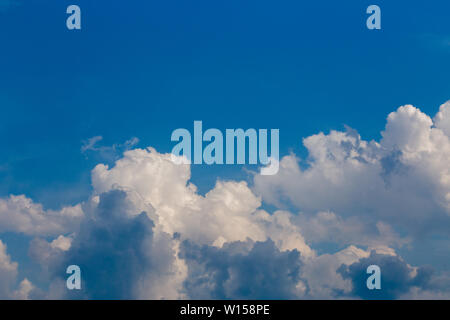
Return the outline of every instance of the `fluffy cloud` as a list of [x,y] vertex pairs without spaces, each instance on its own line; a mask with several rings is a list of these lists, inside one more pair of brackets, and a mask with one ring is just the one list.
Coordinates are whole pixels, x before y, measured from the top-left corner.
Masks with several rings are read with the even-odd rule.
[[332,131],[327,135],[320,133],[307,138],[303,142],[310,155],[307,168],[302,169],[297,158],[292,154],[281,159],[279,175],[265,176],[256,175],[254,179],[255,191],[264,201],[280,206],[285,199],[308,215],[329,211],[344,217],[357,217],[374,225],[379,222],[399,227],[413,234],[430,232],[448,234],[450,227],[450,139],[448,127],[450,116],[450,104],[442,106],[434,121],[428,116],[413,106],[405,106],[390,114],[380,142],[362,140],[355,130],[349,129],[345,132]]
[[449,137],[450,137],[450,101],[441,106],[439,111],[434,120],[435,126],[441,130]]
[[[154,224],[147,212],[139,212],[129,215],[129,209],[134,206],[123,190],[112,190],[99,196],[98,202],[93,204],[87,212],[87,216],[79,230],[73,237],[70,242],[65,238],[59,238],[50,243],[40,240],[35,242],[32,249],[33,255],[47,267],[52,278],[52,291],[63,293],[59,298],[119,299],[142,298],[165,299],[170,298],[174,299],[179,298],[177,283],[177,272],[182,272],[177,264],[176,253],[176,243],[170,235],[155,231]],[[82,292],[64,290],[65,283],[60,276],[64,269],[71,264],[79,265],[82,271]]]
[[50,210],[44,210],[41,204],[35,203],[24,195],[16,196],[11,195],[8,199],[0,199],[0,232],[16,232],[31,235],[56,235],[69,232],[77,227],[83,217],[83,212],[80,204],[72,207],[65,207],[58,211]]
[[[394,299],[399,298],[407,293],[414,288],[424,288],[428,287],[433,272],[431,268],[425,267],[417,268],[413,268],[407,264],[404,260],[397,256],[391,255],[379,254],[373,251],[368,258],[363,258],[349,266],[343,266],[338,270],[344,278],[352,280],[352,289],[351,293],[357,297],[365,299]],[[381,280],[381,290],[369,290],[366,285],[367,275],[366,270],[369,265],[376,265],[380,267],[382,273]]]
[[106,192],[117,187],[134,190],[137,196],[143,204],[147,204],[154,208],[157,219],[157,224],[161,226],[162,230],[170,234],[179,233],[182,239],[189,239],[201,244],[221,246],[225,242],[244,241],[248,238],[257,241],[264,241],[271,237],[280,249],[298,249],[305,256],[313,255],[311,248],[306,244],[297,227],[291,223],[289,214],[280,211],[272,215],[260,209],[261,201],[251,190],[246,182],[218,181],[215,187],[203,197],[197,193],[196,187],[188,182],[190,178],[190,165],[178,165],[173,163],[170,154],[160,154],[155,150],[151,148],[147,150],[137,149],[125,152],[124,157],[116,162],[114,167],[110,168],[104,165],[99,165],[93,170],[92,175],[93,186],[96,193]]
[[[297,253],[296,264],[302,252],[302,260],[316,255],[306,243],[299,230],[291,221],[293,215],[284,211],[277,211],[272,214],[260,209],[261,200],[256,197],[245,182],[218,181],[215,187],[204,196],[198,194],[194,185],[188,183],[190,176],[190,166],[180,166],[173,163],[169,154],[159,154],[155,149],[126,151],[124,157],[116,162],[114,166],[98,165],[92,172],[94,193],[91,199],[81,205],[83,219],[80,226],[73,229],[70,235],[60,236],[51,241],[40,238],[34,239],[30,246],[30,256],[42,266],[41,274],[51,282],[49,292],[35,296],[42,298],[182,298],[194,293],[183,286],[192,282],[186,251],[180,252],[180,242],[185,241],[197,245],[225,251],[229,244],[241,241],[255,243],[255,249],[248,252],[247,261],[256,256],[257,250],[262,244],[272,253],[278,252],[282,259],[289,250]],[[84,291],[80,294],[65,291],[65,283],[61,275],[69,264],[78,264],[83,271]]]
[[6,251],[6,246],[0,241],[0,298],[6,298],[10,297],[11,293],[11,289],[15,283],[17,275],[17,263],[11,261],[10,257]]
[[[381,141],[363,141],[357,132],[349,128],[344,132],[333,131],[326,135],[322,133],[303,139],[310,156],[307,167],[301,166],[294,154],[281,159],[279,174],[272,176],[255,175],[253,188],[244,181],[219,181],[204,197],[190,181],[191,176],[190,165],[175,165],[170,154],[162,154],[151,148],[127,150],[114,164],[98,164],[92,171],[93,195],[83,203],[57,211],[46,210],[23,195],[0,199],[0,232],[11,231],[34,236],[29,249],[30,257],[42,267],[41,276],[50,286],[45,292],[37,289],[26,279],[16,288],[15,282],[5,285],[9,296],[47,298],[177,299],[182,298],[295,298],[315,299],[346,298],[375,298],[365,289],[368,263],[382,266],[385,290],[377,298],[450,297],[447,274],[410,266],[397,255],[396,250],[405,245],[411,246],[428,234],[448,236],[450,211],[450,139],[449,132],[450,104],[445,104],[433,120],[412,106],[405,106],[390,114]],[[82,292],[69,292],[65,287],[65,269],[70,264],[80,265],[82,271],[83,287]],[[4,251],[5,271],[4,279],[17,279],[17,268]],[[270,212],[262,208],[265,202],[279,207]],[[85,144],[86,151],[95,147],[97,138]],[[297,209],[295,214],[287,210],[286,200]]]
[[0,240],[0,299],[28,299],[29,294],[34,288],[30,281],[27,279],[23,279],[16,290],[16,283],[18,275],[18,266],[17,262],[13,262],[10,257],[7,253],[7,248],[5,244]]
[[338,271],[341,267],[355,263],[361,259],[369,256],[369,253],[361,249],[354,246],[350,246],[333,254],[323,254],[307,261],[302,269],[302,277],[308,285],[308,290],[305,297],[312,299],[322,299],[343,298],[351,292],[352,288],[352,284],[350,280],[344,279]]
[[448,271],[440,273],[435,273],[429,268],[429,275],[426,281],[424,286],[416,286],[412,287],[409,291],[399,296],[399,299],[417,299],[428,300],[437,299],[441,300],[446,299],[450,299],[450,272]]
[[300,254],[297,250],[281,252],[270,239],[264,242],[236,242],[228,243],[221,248],[210,246],[199,246],[188,241],[183,242],[180,255],[186,261],[189,268],[189,275],[185,284],[185,288],[189,297],[193,299],[292,299],[303,295],[306,286],[300,281],[300,271],[301,265]]
[[388,224],[381,222],[373,223],[364,221],[364,220],[354,216],[350,217],[342,217],[332,212],[319,212],[311,215],[303,214],[299,214],[293,218],[294,224],[298,225],[300,231],[311,244],[331,243],[341,245],[358,245],[368,247],[373,249],[388,246],[397,247],[401,247],[410,243],[411,239],[405,236],[401,236]]

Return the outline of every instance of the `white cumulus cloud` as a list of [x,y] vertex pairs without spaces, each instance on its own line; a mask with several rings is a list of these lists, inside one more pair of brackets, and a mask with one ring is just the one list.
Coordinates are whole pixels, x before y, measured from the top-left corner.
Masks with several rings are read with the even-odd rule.
[[[393,285],[388,297],[450,297],[445,275],[438,275],[425,268],[410,266],[398,256],[397,249],[406,245],[411,246],[423,235],[438,234],[448,238],[450,223],[450,107],[447,102],[433,119],[413,106],[404,106],[389,115],[380,141],[364,141],[354,129],[315,134],[302,140],[310,154],[305,167],[302,160],[291,154],[281,159],[279,173],[272,176],[255,175],[253,187],[245,181],[226,181],[218,179],[214,187],[204,195],[199,194],[191,180],[191,167],[187,164],[174,164],[171,154],[161,154],[153,148],[126,150],[122,157],[110,164],[98,164],[92,171],[93,194],[85,202],[58,210],[47,210],[23,195],[0,199],[0,232],[16,232],[35,237],[30,243],[29,254],[42,268],[41,276],[49,282],[48,292],[39,291],[26,279],[16,286],[17,266],[6,253],[6,249],[0,241],[0,281],[0,295],[27,298],[33,291],[38,298],[112,298],[171,299],[203,297],[250,298],[260,297],[323,298],[344,298],[371,297],[360,286],[359,273],[367,262],[394,263],[396,267],[388,277]],[[67,264],[79,264],[86,275],[83,293],[67,293],[62,275]],[[315,247],[325,243],[335,246],[323,254]],[[86,151],[94,148],[99,137],[86,143]],[[274,210],[264,209],[266,203],[276,205]],[[406,269],[408,276],[399,276]]]
[[256,175],[254,179],[254,189],[266,202],[281,206],[286,199],[303,212],[311,214],[329,211],[343,217],[356,217],[370,222],[374,225],[379,222],[401,227],[412,233],[439,232],[448,234],[450,226],[450,139],[448,133],[448,124],[450,117],[449,104],[442,106],[434,122],[429,116],[412,106],[404,106],[389,115],[381,141],[363,141],[356,131],[348,128],[346,132],[332,131],[328,134],[320,133],[306,138],[303,142],[309,153],[307,168],[302,169],[295,155],[286,156],[280,161],[280,174],[273,176],[264,176]]

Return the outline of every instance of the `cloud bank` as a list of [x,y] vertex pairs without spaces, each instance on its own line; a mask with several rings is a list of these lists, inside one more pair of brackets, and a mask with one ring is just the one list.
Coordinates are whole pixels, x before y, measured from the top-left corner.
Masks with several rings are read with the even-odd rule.
[[362,140],[356,131],[349,129],[345,132],[331,131],[328,135],[321,133],[302,140],[309,153],[306,169],[302,169],[295,155],[286,156],[281,161],[279,174],[273,177],[255,176],[254,180],[256,193],[261,195],[265,202],[279,205],[286,200],[303,212],[312,214],[330,211],[343,218],[356,217],[362,218],[374,225],[378,220],[403,229],[410,234],[425,233],[443,233],[447,235],[450,228],[450,103],[442,105],[434,120],[413,106],[404,106],[390,114],[380,142]]
[[[281,159],[279,174],[272,176],[263,176],[256,173],[252,182],[218,180],[214,188],[203,196],[191,182],[191,168],[188,164],[178,165],[172,162],[170,154],[160,154],[153,148],[127,150],[113,165],[99,164],[92,171],[93,195],[82,203],[56,211],[47,210],[23,195],[0,199],[0,232],[21,233],[31,238],[29,249],[30,258],[40,267],[41,280],[48,286],[38,287],[26,279],[19,283],[19,266],[9,258],[4,245],[0,241],[0,297],[13,298],[98,299],[325,299],[369,299],[450,298],[450,284],[448,272],[434,268],[409,264],[397,252],[402,249],[414,250],[417,244],[438,236],[441,244],[450,245],[450,103],[443,105],[433,119],[413,106],[404,106],[389,115],[380,141],[364,141],[355,130],[332,131],[328,134],[320,133],[302,140],[310,155],[305,161],[292,154]],[[80,265],[82,272],[82,290],[77,292],[65,289],[66,267],[72,264]],[[371,264],[378,264],[382,270],[382,288],[380,292],[366,290],[366,269]],[[85,144],[86,150],[91,150],[98,139]],[[265,209],[265,203],[273,206],[272,210]]]

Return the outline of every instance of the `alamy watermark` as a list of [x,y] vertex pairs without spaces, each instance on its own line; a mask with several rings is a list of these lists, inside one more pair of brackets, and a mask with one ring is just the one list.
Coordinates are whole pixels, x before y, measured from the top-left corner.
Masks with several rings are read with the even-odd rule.
[[370,15],[366,21],[366,25],[369,30],[380,30],[381,28],[381,10],[379,6],[375,5],[371,5],[367,8],[366,13]]
[[68,274],[70,274],[66,282],[67,289],[72,290],[81,290],[81,270],[79,266],[77,265],[71,265],[67,267],[66,272]]
[[366,269],[367,274],[371,274],[368,278],[366,282],[366,285],[369,290],[373,290],[375,289],[380,290],[381,288],[381,270],[379,266],[377,265],[371,265]]
[[[230,165],[235,164],[242,164],[261,165],[266,166],[261,169],[261,175],[273,175],[277,173],[279,169],[279,129],[270,129],[270,157],[269,154],[269,129],[248,129],[244,131],[243,129],[226,129],[224,134],[219,129],[211,128],[203,132],[203,125],[202,121],[194,121],[194,129],[193,139],[190,131],[186,129],[181,128],[174,130],[171,136],[171,141],[179,142],[172,148],[172,161],[178,164],[224,164]],[[204,148],[204,141],[208,144]]]
[[66,25],[69,30],[80,30],[81,28],[81,10],[79,6],[75,5],[71,5],[67,7],[66,13],[71,15],[67,18],[66,23]]
[[[66,25],[69,30],[81,30],[81,8],[77,5],[69,5],[67,8],[66,13],[70,15],[66,21]],[[366,13],[371,15],[366,19],[366,25],[369,30],[381,30],[381,10],[379,6],[375,5],[371,5],[366,9]]]

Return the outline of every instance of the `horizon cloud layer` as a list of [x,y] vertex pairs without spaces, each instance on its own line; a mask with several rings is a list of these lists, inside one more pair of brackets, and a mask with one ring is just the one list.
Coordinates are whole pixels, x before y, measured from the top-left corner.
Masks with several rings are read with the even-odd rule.
[[[410,104],[390,113],[380,141],[364,141],[354,129],[315,134],[302,140],[309,153],[305,167],[299,164],[303,161],[293,154],[283,157],[279,163],[279,173],[271,176],[255,173],[251,184],[247,181],[217,180],[216,185],[203,196],[191,181],[191,167],[187,164],[174,164],[171,154],[160,154],[153,148],[128,150],[110,166],[99,163],[91,172],[93,194],[83,202],[57,210],[47,210],[24,195],[14,195],[0,199],[0,234],[7,232],[22,234],[30,239],[29,256],[40,269],[40,279],[48,285],[39,287],[20,273],[20,263],[12,261],[5,244],[0,240],[0,298],[73,299],[305,299],[450,298],[450,270],[438,270],[437,266],[413,266],[397,253],[404,248],[412,252],[419,245],[433,246],[434,237],[439,237],[439,244],[450,249],[450,115],[450,103],[446,102],[433,119]],[[85,290],[70,293],[65,287],[64,270],[70,263],[81,266]],[[364,289],[366,277],[365,268],[372,263],[382,267],[382,287],[385,291],[381,295]],[[264,204],[270,204],[274,210],[265,209]]]

